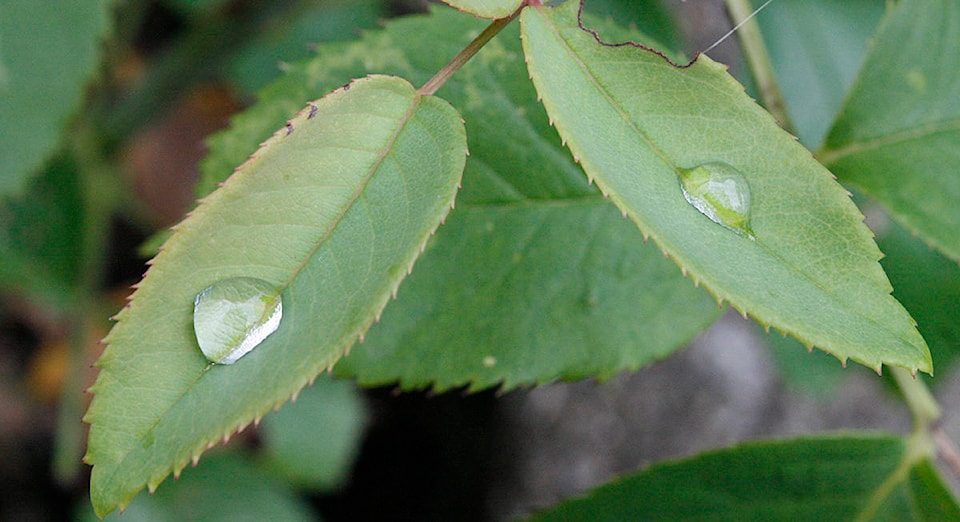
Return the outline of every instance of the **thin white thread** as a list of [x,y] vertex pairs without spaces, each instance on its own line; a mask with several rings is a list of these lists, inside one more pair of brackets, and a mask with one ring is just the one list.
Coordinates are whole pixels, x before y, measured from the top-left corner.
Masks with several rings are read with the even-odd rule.
[[745,24],[754,17],[762,10],[768,6],[774,0],[768,0],[757,8],[747,17],[734,26],[734,27],[706,49],[700,52],[701,54],[705,54],[713,49],[732,35]]

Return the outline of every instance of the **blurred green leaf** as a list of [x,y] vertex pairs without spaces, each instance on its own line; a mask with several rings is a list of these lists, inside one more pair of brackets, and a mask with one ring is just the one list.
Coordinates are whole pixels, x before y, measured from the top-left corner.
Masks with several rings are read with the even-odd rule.
[[582,498],[566,502],[531,519],[535,521],[572,521],[677,520],[700,521],[716,520],[761,521],[884,520],[913,521],[960,520],[960,508],[925,455],[913,453],[912,442],[891,436],[851,434],[780,441],[752,443],[728,449],[706,453],[686,460],[657,464],[638,474],[617,479],[589,493]]
[[670,11],[662,0],[589,0],[584,3],[585,11],[603,19],[607,19],[621,26],[634,28],[651,39],[662,44],[648,42],[649,45],[661,50],[682,49],[684,44],[681,31]]
[[[91,426],[86,462],[92,464],[91,495],[96,512],[102,515],[126,505],[146,484],[152,490],[172,471],[177,472],[216,441],[227,437],[281,404],[324,370],[330,368],[378,316],[453,203],[466,156],[466,141],[460,115],[442,99],[418,94],[408,82],[394,77],[372,76],[355,81],[308,106],[273,135],[229,180],[180,223],[151,266],[105,341],[108,345],[97,364],[101,370],[92,389],[94,397],[85,419]],[[253,277],[277,286],[283,297],[283,316],[278,329],[235,365],[210,365],[200,351],[193,330],[193,307],[196,294],[216,282],[235,277]]]
[[894,295],[907,309],[918,323],[917,327],[929,345],[936,371],[942,375],[951,369],[960,351],[960,266],[933,249],[919,238],[896,223],[887,220],[886,224],[879,229],[877,241],[885,256],[881,262],[894,287]]
[[[318,521],[318,517],[304,500],[236,452],[220,452],[202,460],[197,467],[184,470],[179,479],[159,489],[152,495],[139,494],[122,513],[114,513],[103,518],[104,522],[173,522],[189,520],[216,522],[232,522],[245,520],[296,521]],[[94,522],[98,519],[88,504],[80,509],[78,518],[85,521]]]
[[858,72],[868,49],[868,43],[881,19],[888,3],[883,0],[847,0],[843,1],[777,0],[757,16],[779,85],[790,110],[790,115],[802,143],[814,149],[820,145]]
[[22,191],[26,179],[40,168],[60,140],[68,119],[78,107],[86,84],[96,70],[99,56],[99,43],[109,25],[108,8],[112,2],[101,0],[81,2],[36,2],[32,0],[3,0],[0,4],[0,123],[0,197]]
[[[809,351],[803,347],[802,343],[792,338],[771,332],[764,337],[769,350],[770,356],[786,385],[790,388],[814,397],[828,397],[836,388],[845,376],[849,375],[852,368],[844,368],[834,356],[824,352],[813,350]],[[935,364],[934,368],[939,369]]]
[[289,483],[297,486],[317,490],[328,490],[338,487],[347,477],[359,448],[368,415],[363,397],[350,382],[332,380],[322,375],[313,385],[303,389],[295,402],[287,405],[275,414],[267,415],[260,426],[259,432],[263,446],[262,451],[266,467]]
[[189,17],[207,15],[212,12],[221,9],[232,0],[165,0],[164,4],[168,5],[173,8]]
[[78,166],[68,155],[60,154],[48,162],[41,175],[33,179],[24,195],[0,200],[0,287],[24,293],[60,307],[67,305],[74,296],[80,276],[84,246],[85,205]]
[[315,52],[314,47],[322,43],[354,39],[364,30],[375,28],[380,20],[386,16],[384,2],[380,0],[339,0],[320,2],[309,0],[300,2],[281,18],[273,19],[263,27],[255,37],[248,40],[229,58],[230,77],[235,86],[246,92],[253,93],[280,75],[285,65],[307,58]]
[[844,182],[860,188],[883,203],[896,218],[950,258],[960,261],[960,164],[960,4],[954,0],[902,0],[890,13],[881,26],[866,62],[818,157]]
[[[391,304],[360,346],[334,368],[339,376],[355,376],[364,384],[400,383],[405,389],[432,386],[439,390],[467,385],[475,389],[501,384],[504,388],[561,378],[606,377],[669,355],[718,318],[722,311],[652,245],[643,244],[638,231],[589,185],[549,125],[524,68],[517,24],[510,25],[439,91],[465,117],[471,150],[456,207],[401,288],[398,301]],[[359,43],[323,45],[316,59],[291,67],[288,74],[263,91],[260,104],[234,119],[233,128],[212,138],[201,185],[207,189],[223,179],[282,119],[283,110],[353,77],[377,71],[400,75],[419,83],[427,80],[481,30],[486,23],[450,9],[437,8],[431,15],[394,20],[382,31],[368,33]],[[618,29],[618,36],[637,38],[637,34]]]
[[[930,354],[908,313],[890,296],[891,286],[877,261],[881,256],[860,213],[841,186],[794,138],[779,128],[771,116],[754,103],[720,65],[703,56],[689,67],[677,67],[644,47],[604,45],[577,25],[577,2],[568,2],[558,8],[526,8],[521,17],[524,49],[532,79],[556,127],[590,178],[650,237],[693,278],[721,300],[730,302],[736,309],[844,360],[850,358],[878,371],[883,363],[931,372]],[[750,203],[746,209],[716,214],[749,217],[749,229],[741,230],[730,220],[727,229],[690,203],[678,179],[705,166],[723,165],[720,196],[734,194]]]

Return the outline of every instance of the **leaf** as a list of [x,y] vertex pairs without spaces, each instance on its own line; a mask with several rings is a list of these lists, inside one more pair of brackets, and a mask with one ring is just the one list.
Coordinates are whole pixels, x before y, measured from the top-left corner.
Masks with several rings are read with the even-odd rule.
[[873,0],[847,0],[842,2],[799,0],[778,0],[770,9],[766,9],[757,16],[779,86],[790,109],[790,116],[801,142],[808,147],[818,147],[823,141],[835,115],[843,103],[845,94],[853,82],[867,52],[869,42],[885,11],[886,3]]
[[800,342],[792,338],[770,333],[765,338],[769,356],[785,386],[788,390],[827,401],[831,400],[844,379],[850,377],[851,369],[841,367],[833,357],[823,352],[803,350]]
[[497,19],[506,17],[517,10],[523,2],[523,0],[444,0],[444,2],[462,11],[473,14],[479,17]]
[[895,222],[881,218],[886,223],[878,229],[878,243],[886,256],[880,261],[894,286],[894,296],[903,303],[917,321],[919,330],[929,345],[935,367],[942,371],[950,371],[960,354],[960,266],[935,250]]
[[[168,488],[164,488],[152,496],[138,495],[123,513],[115,513],[104,518],[104,522],[151,522],[161,520],[193,520],[216,521],[255,520],[286,521],[316,521],[316,515],[305,501],[236,452],[224,452],[210,456]],[[78,518],[83,521],[95,522],[98,517],[87,507]]]
[[372,329],[368,339],[335,367],[337,375],[356,376],[363,385],[380,385],[396,382],[404,389],[429,387],[439,391],[466,385],[473,391],[500,384],[503,389],[561,379],[607,378],[668,356],[713,322],[721,312],[708,296],[700,294],[652,246],[629,240],[638,233],[607,202],[584,198],[580,201],[555,201],[551,207],[534,201],[487,207],[461,206],[444,229],[443,243],[425,252],[420,270],[405,285],[396,304],[386,311],[383,321]]
[[906,0],[899,3],[882,24],[866,62],[818,157],[844,182],[856,186],[884,203],[897,219],[955,261],[960,261],[960,154],[960,4],[952,0]]
[[[230,80],[233,87],[252,94],[281,74],[281,66],[307,58],[312,54],[311,49],[319,43],[356,38],[358,31],[376,28],[379,21],[387,15],[385,2],[377,0],[340,0],[336,2],[324,2],[302,1],[295,3],[281,19],[265,24],[259,33],[243,42],[242,47],[238,48],[229,59],[228,65]],[[278,57],[282,57],[284,64],[278,64]]]
[[[671,49],[683,48],[685,44],[682,33],[670,7],[658,0],[590,0],[584,3],[584,8],[587,13],[592,13],[597,19],[606,20],[613,20],[624,27],[635,27],[644,35],[664,44]],[[649,46],[655,44],[644,40]],[[605,27],[605,33],[609,29]]]
[[314,490],[328,490],[337,487],[347,479],[355,457],[359,451],[364,429],[368,421],[368,413],[363,397],[352,383],[332,380],[321,376],[313,385],[305,389],[299,394],[296,402],[288,405],[275,414],[266,416],[258,432],[263,446],[264,460],[266,467],[289,483]]
[[69,304],[76,296],[84,248],[85,203],[77,166],[68,154],[60,154],[50,160],[41,174],[30,182],[25,193],[18,197],[0,201],[0,276],[0,287],[23,292],[48,303],[63,307]]
[[29,0],[7,0],[3,4],[0,20],[0,196],[20,193],[28,177],[36,171],[53,151],[69,118],[80,103],[86,81],[93,75],[98,61],[99,40],[109,25],[108,1],[39,3]]
[[[559,132],[590,178],[649,236],[690,275],[721,301],[728,301],[738,310],[837,356],[842,362],[849,358],[879,371],[883,363],[931,372],[930,354],[907,312],[889,295],[891,287],[877,261],[880,255],[857,209],[828,172],[743,93],[742,87],[727,75],[723,67],[702,56],[687,69],[673,66],[656,53],[633,45],[607,46],[578,26],[576,1],[554,8],[527,8],[521,16],[524,47],[530,74]],[[685,201],[679,180],[680,170],[722,163],[743,175],[750,190],[749,229],[756,237],[719,225]]]
[[[664,357],[683,346],[722,314],[715,301],[692,285],[653,245],[643,243],[637,230],[586,181],[549,124],[523,65],[518,26],[510,24],[439,91],[463,114],[472,145],[457,206],[431,243],[380,322],[369,331],[365,341],[335,366],[336,375],[355,377],[366,386],[398,382],[402,389],[432,387],[436,390],[465,386],[475,390],[500,384],[504,389],[557,379],[604,378]],[[316,59],[290,68],[287,75],[263,91],[260,103],[234,119],[232,129],[211,139],[201,184],[211,187],[277,123],[281,110],[353,77],[379,70],[418,81],[425,81],[484,27],[485,23],[450,9],[436,8],[430,16],[407,17],[390,22],[383,31],[367,33],[360,42],[322,46]]]
[[849,520],[960,520],[960,508],[925,454],[916,455],[911,452],[913,443],[893,436],[852,434],[744,444],[738,447],[703,454],[686,460],[657,464],[638,474],[618,479],[593,491],[581,499],[573,500],[531,518],[536,521],[706,520],[781,520],[788,521]]
[[[466,144],[460,116],[439,98],[420,96],[404,79],[376,76],[356,81],[307,107],[269,139],[255,155],[175,229],[108,337],[87,419],[91,426],[86,462],[93,464],[90,495],[99,516],[125,505],[145,484],[154,490],[171,470],[176,473],[218,439],[224,439],[285,401],[320,372],[331,367],[376,318],[453,202],[462,171]],[[240,276],[266,280],[282,290],[283,318],[278,329],[235,365],[209,367],[193,335],[192,314],[195,294],[221,279]]]

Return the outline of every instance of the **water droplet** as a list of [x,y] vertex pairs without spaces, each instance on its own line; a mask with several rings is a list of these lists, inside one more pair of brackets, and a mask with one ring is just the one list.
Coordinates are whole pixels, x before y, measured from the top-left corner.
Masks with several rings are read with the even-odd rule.
[[756,239],[750,225],[750,216],[751,194],[747,180],[740,172],[730,165],[720,162],[711,162],[699,165],[690,169],[679,169],[680,184],[685,199],[699,211],[713,221],[750,239]]
[[210,361],[220,364],[232,364],[252,350],[279,327],[282,314],[282,301],[276,287],[262,280],[244,277],[221,280],[200,292],[194,300],[194,328],[201,351]]

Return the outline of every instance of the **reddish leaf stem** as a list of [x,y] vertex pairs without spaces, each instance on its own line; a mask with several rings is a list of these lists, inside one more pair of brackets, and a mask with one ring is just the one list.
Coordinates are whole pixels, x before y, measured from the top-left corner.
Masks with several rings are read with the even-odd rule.
[[463,66],[488,42],[515,18],[519,15],[528,2],[526,2],[509,16],[495,20],[486,28],[455,57],[422,86],[417,90],[420,94],[426,96],[434,94],[439,88]]

